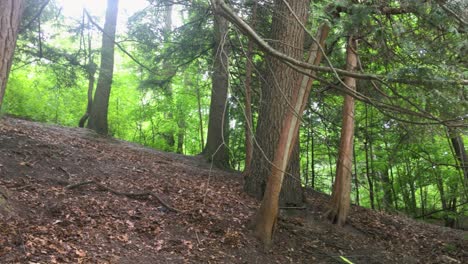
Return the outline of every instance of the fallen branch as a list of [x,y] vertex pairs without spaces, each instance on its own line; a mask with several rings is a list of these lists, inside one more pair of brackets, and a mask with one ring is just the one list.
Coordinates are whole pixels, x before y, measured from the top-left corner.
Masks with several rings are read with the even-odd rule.
[[[433,211],[425,214],[414,217],[415,219],[422,218],[435,214],[441,212],[445,211],[448,212],[452,212],[452,213],[454,212],[449,210],[451,209],[447,208],[446,209],[442,209]],[[456,208],[462,206],[466,204],[468,204],[468,202],[465,202],[454,206],[454,208]]]
[[86,182],[82,182],[74,184],[67,185],[65,188],[70,190],[87,185],[95,185],[100,189],[111,193],[116,195],[123,196],[134,199],[144,199],[144,197],[147,197],[152,196],[158,200],[160,204],[166,208],[167,209],[174,212],[180,212],[179,210],[173,207],[168,204],[161,198],[156,193],[148,191],[146,192],[137,193],[133,192],[121,192],[108,187],[101,184],[101,183],[94,181],[84,181]]

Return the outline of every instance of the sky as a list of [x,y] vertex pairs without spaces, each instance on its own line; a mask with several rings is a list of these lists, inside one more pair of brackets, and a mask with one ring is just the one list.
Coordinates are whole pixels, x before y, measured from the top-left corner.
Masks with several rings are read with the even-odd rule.
[[[55,0],[58,6],[61,6],[62,10],[62,14],[66,17],[80,18],[83,14],[82,11],[85,7],[92,16],[101,17],[100,21],[103,23],[105,15],[107,3],[107,0]],[[119,10],[117,24],[117,32],[122,33],[126,31],[127,23],[128,18],[138,11],[143,9],[149,5],[147,0],[119,0]]]
[[[62,12],[64,16],[68,17],[79,18],[82,16],[82,11],[85,7],[92,16],[101,17],[100,21],[103,23],[105,15],[107,0],[55,0],[56,4],[62,7]],[[121,33],[125,32],[127,25],[127,21],[129,17],[133,15],[136,11],[142,10],[149,5],[148,0],[119,0],[119,11],[117,25],[117,31]],[[181,18],[176,5],[172,14],[172,19],[173,27],[179,27],[182,23]]]
[[[107,0],[55,0],[62,8],[63,13],[65,16],[78,17],[82,16],[82,10],[84,6],[90,13],[95,16],[100,16],[104,17],[106,8]],[[121,15],[125,18],[129,16],[135,12],[144,8],[149,5],[146,0],[119,0],[119,15]]]

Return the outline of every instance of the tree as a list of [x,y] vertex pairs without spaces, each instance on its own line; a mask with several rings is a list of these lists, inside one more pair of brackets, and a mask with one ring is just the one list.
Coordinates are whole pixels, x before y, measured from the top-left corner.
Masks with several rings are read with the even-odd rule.
[[[355,108],[354,103],[354,98],[349,95],[345,95],[342,117],[343,116],[339,154],[337,162],[336,174],[329,211],[326,214],[329,219],[334,223],[340,225],[344,224],[349,213],[350,203],[351,180],[353,161],[352,162],[353,154],[354,119],[354,112]],[[356,40],[351,36],[349,39],[346,51],[347,51],[346,68],[349,71],[354,71],[357,66],[357,47]],[[346,86],[353,91],[356,91],[356,80],[351,77],[345,77],[344,81]]]
[[118,7],[118,0],[108,0],[104,27],[103,32],[101,54],[101,65],[96,89],[88,123],[88,128],[92,129],[101,134],[107,135],[108,131],[108,109],[110,93],[112,84],[114,60],[114,47]]
[[[253,51],[254,45],[253,40],[249,39],[248,44],[246,56],[245,91],[245,104],[244,108],[245,122],[245,154],[246,152],[244,174],[247,176],[251,169],[251,166],[253,154],[253,140],[252,135],[254,130],[253,126],[252,109],[251,103],[252,103],[251,97],[252,91],[251,87],[252,83],[252,71],[254,66],[253,63]],[[251,18],[253,29],[255,26],[256,19],[257,13],[257,4],[255,1],[253,8]]]
[[[267,71],[265,75],[266,82],[262,86],[258,121],[255,138],[259,146],[255,145],[251,167],[251,171],[246,173],[247,177],[243,189],[249,194],[259,199],[263,197],[268,176],[271,172],[271,165],[279,139],[284,117],[289,110],[293,92],[297,87],[297,82],[300,78],[300,74],[277,58],[268,55],[266,62]],[[299,17],[301,23],[305,23],[308,17],[309,1],[295,1],[291,2],[292,13],[283,0],[276,0],[273,16],[271,38],[275,40],[274,48],[292,57],[299,59],[303,58],[304,31],[300,24],[296,21],[293,12]],[[300,205],[303,201],[303,196],[300,178],[299,149],[300,144],[296,143],[289,166],[286,170],[288,172],[284,182],[279,202],[284,205]]]
[[229,122],[228,118],[227,99],[229,83],[229,63],[228,56],[229,52],[227,43],[228,33],[228,21],[223,17],[215,12],[214,19],[214,39],[215,43],[213,53],[214,59],[212,77],[212,87],[208,126],[208,133],[206,143],[202,153],[204,156],[216,166],[222,168],[229,168],[229,152],[227,144],[228,140],[228,126]]
[[19,27],[24,7],[24,3],[23,0],[2,0],[0,3],[0,52],[1,56],[0,61],[0,110],[2,105],[9,73],[11,68]]
[[454,156],[456,156],[456,159],[459,163],[459,167],[462,172],[463,172],[464,178],[464,183],[468,188],[468,157],[466,152],[464,143],[462,135],[460,132],[453,128],[448,128],[448,132],[454,153]]
[[[84,127],[87,120],[89,118],[89,114],[91,113],[93,98],[94,85],[95,81],[95,75],[97,70],[97,66],[94,62],[93,58],[91,34],[89,28],[90,25],[89,16],[87,25],[88,31],[87,42],[88,40],[87,51],[87,62],[86,69],[88,80],[87,103],[87,107],[85,112],[83,116],[80,118],[79,123],[79,127]],[[83,27],[84,29],[84,24]]]

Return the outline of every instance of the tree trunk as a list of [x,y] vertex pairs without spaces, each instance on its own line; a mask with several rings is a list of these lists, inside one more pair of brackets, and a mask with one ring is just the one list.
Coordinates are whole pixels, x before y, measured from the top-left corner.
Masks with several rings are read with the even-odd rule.
[[315,189],[315,182],[316,178],[315,171],[315,148],[314,135],[314,131],[312,127],[311,136],[311,164],[312,184],[312,188]]
[[394,183],[393,167],[391,163],[390,163],[389,167],[390,173],[390,185],[393,197],[394,204],[395,210],[399,211],[398,202],[398,195],[397,195],[395,190]]
[[[344,224],[349,213],[350,205],[351,185],[353,150],[354,124],[354,115],[355,105],[354,98],[349,95],[345,95],[343,110],[343,116],[341,137],[340,141],[339,156],[337,162],[336,176],[331,199],[330,208],[326,214],[327,216],[332,222],[341,226]],[[347,47],[346,69],[349,71],[355,71],[357,64],[357,56],[356,52],[357,48],[356,40],[350,37]],[[349,77],[345,77],[344,81],[347,86],[354,91],[356,90],[356,79]]]
[[353,144],[353,153],[354,171],[354,176],[355,194],[355,204],[359,206],[360,204],[359,188],[358,171],[357,160],[355,146],[354,141]]
[[365,151],[366,174],[366,176],[368,181],[369,189],[369,196],[370,204],[372,209],[375,209],[374,198],[374,187],[373,178],[370,171],[369,158],[369,140],[370,142],[368,131],[368,110],[367,112],[368,107],[366,103],[365,108],[365,132],[366,138],[364,143]]
[[[266,82],[262,86],[258,120],[255,137],[258,144],[254,146],[252,163],[250,172],[248,172],[244,186],[245,191],[258,199],[263,199],[267,179],[271,172],[271,165],[279,140],[284,117],[290,109],[290,104],[293,92],[301,75],[276,58],[268,56],[266,60],[267,67]],[[274,48],[281,52],[297,59],[303,59],[304,31],[282,0],[276,0],[273,16],[271,39],[275,40],[273,44]],[[296,143],[287,171],[280,197],[280,205],[300,205],[303,201],[303,196],[300,178],[299,151],[299,144]],[[297,1],[290,1],[289,5],[304,24],[308,15],[309,5],[309,0],[301,0]]]
[[382,185],[384,194],[383,197],[383,205],[384,209],[388,211],[392,209],[393,201],[392,188],[392,184],[390,180],[389,174],[389,170],[390,169],[386,168],[385,169],[381,175]]
[[203,120],[201,108],[201,104],[200,89],[197,82],[196,94],[197,100],[197,106],[199,122],[200,137],[200,141],[201,151],[203,150],[204,144],[204,137],[203,124]]
[[[300,118],[307,104],[312,84],[314,80],[308,76],[303,76],[299,81],[298,85],[294,89],[291,101],[292,109],[286,112],[280,135],[275,152],[273,163],[271,167],[272,172],[268,179],[262,203],[258,211],[256,221],[255,234],[263,243],[266,249],[272,245],[272,239],[276,225],[280,193],[286,169],[294,151],[297,151],[297,142],[300,123]],[[322,54],[317,43],[311,45],[308,62],[317,65],[321,62]],[[324,23],[319,29],[317,39],[322,47],[329,32],[329,27]]]
[[228,34],[228,21],[217,13],[214,18],[214,36],[215,42],[214,55],[214,61],[212,77],[212,88],[208,127],[207,143],[202,153],[206,158],[216,166],[220,168],[229,168],[229,153],[227,145],[228,141],[228,126],[229,122],[228,118],[227,99],[229,83],[229,67],[228,54],[229,54],[227,42]]
[[2,105],[2,104],[7,82],[13,59],[14,51],[15,50],[19,27],[24,7],[24,2],[21,0],[2,0],[0,3],[0,69],[0,110]]
[[449,133],[450,141],[451,141],[454,152],[459,163],[459,167],[463,173],[464,177],[464,180],[465,188],[468,187],[468,157],[465,148],[463,139],[460,133],[460,132],[457,131],[453,129],[449,129]]
[[101,58],[101,65],[96,89],[88,123],[88,128],[95,130],[99,134],[107,135],[108,131],[108,108],[113,76],[114,56],[114,47],[118,7],[118,0],[107,0],[107,7],[102,39]]
[[92,106],[93,98],[94,85],[95,81],[96,66],[92,60],[88,63],[88,83],[87,102],[87,106],[85,114],[83,115],[79,121],[79,127],[84,127],[86,122],[90,115]]
[[[165,101],[167,109],[165,115],[166,122],[170,123],[174,122],[174,111],[178,111],[174,109],[174,100],[172,82],[168,82],[164,87],[165,95]],[[169,1],[165,7],[164,16],[163,38],[166,43],[171,42],[170,35],[172,28],[172,15],[173,5]],[[166,143],[165,150],[172,152],[174,151],[174,147],[176,143],[175,136],[175,131],[173,126],[169,126],[169,128],[162,132],[162,137]],[[172,62],[168,59],[163,59],[162,64],[162,68],[161,75],[164,80],[170,80],[175,73],[175,70]],[[178,124],[182,124],[181,120],[177,119],[178,130],[177,135],[178,135],[177,148],[177,152],[179,151],[180,137],[180,132],[181,128]]]
[[[253,140],[252,135],[254,130],[253,127],[252,115],[251,100],[251,85],[252,81],[253,57],[253,49],[254,45],[253,41],[249,39],[247,52],[246,57],[246,68],[245,91],[245,140],[245,147],[246,155],[245,160],[244,175],[247,176],[251,169],[251,165],[253,153]],[[256,27],[255,26],[257,10],[257,3],[254,3],[251,20],[252,20],[252,28]]]

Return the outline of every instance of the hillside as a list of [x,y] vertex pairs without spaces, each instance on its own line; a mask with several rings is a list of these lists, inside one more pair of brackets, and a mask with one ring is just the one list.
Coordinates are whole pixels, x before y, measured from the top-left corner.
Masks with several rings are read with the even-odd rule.
[[340,255],[355,263],[468,263],[468,233],[415,221],[404,216],[387,214],[353,206],[349,224],[342,228],[331,225],[322,216],[328,199],[326,195],[309,191],[307,195],[307,210],[282,212],[273,249],[265,253],[248,228],[249,222],[259,203],[242,192],[242,178],[240,174],[217,170],[198,158],[156,151],[123,141],[101,137],[86,129],[59,127],[5,117],[0,120],[0,191],[4,205],[0,212],[0,263],[343,263]]

